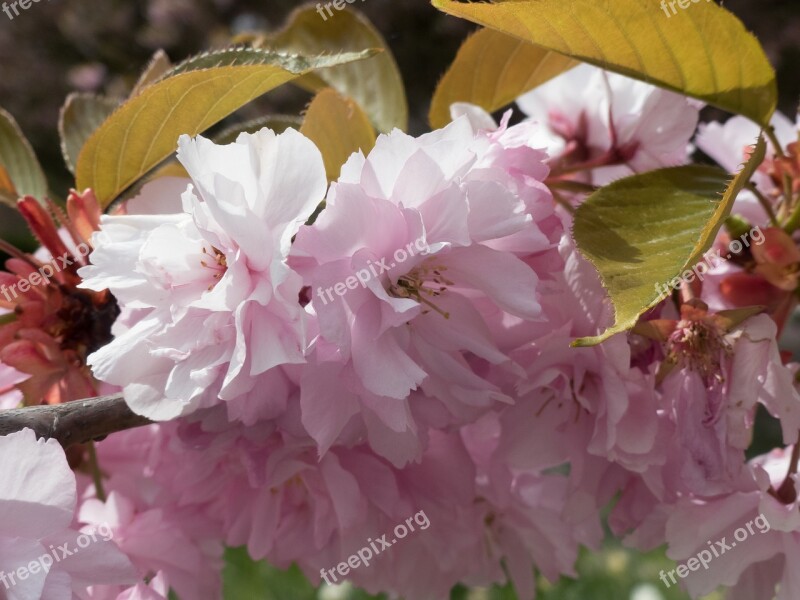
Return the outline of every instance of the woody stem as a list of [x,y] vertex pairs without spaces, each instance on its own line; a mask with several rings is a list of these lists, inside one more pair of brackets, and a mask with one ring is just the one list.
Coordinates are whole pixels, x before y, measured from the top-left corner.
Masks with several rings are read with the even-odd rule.
[[0,411],[0,437],[27,428],[32,429],[38,437],[57,440],[64,448],[74,445],[102,439],[113,433],[150,424],[151,421],[130,411],[121,393],[112,395],[73,401],[62,404],[30,407]]

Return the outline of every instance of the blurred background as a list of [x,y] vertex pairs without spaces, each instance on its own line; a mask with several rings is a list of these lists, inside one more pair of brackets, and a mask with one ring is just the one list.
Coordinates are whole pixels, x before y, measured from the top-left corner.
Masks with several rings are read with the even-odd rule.
[[[280,27],[292,10],[304,3],[288,0],[39,0],[12,20],[0,12],[0,105],[14,116],[33,145],[47,173],[54,193],[64,197],[72,182],[61,156],[56,128],[59,110],[67,94],[74,91],[99,93],[114,97],[125,97],[154,52],[163,48],[174,61],[208,48],[226,45],[233,34],[254,30],[268,30]],[[410,133],[426,132],[428,105],[436,83],[453,58],[461,42],[475,26],[439,13],[425,0],[364,0],[351,5],[366,14],[383,34],[394,53],[404,78],[410,107]],[[579,562],[580,581],[540,582],[540,600],[684,600],[688,597],[676,588],[666,589],[658,579],[659,570],[675,568],[660,552],[644,556],[627,551],[611,540],[602,553],[584,553]],[[800,95],[800,0],[732,0],[723,2],[760,39],[777,71],[781,93],[780,110],[793,118]],[[283,572],[250,561],[242,550],[230,550],[226,572],[226,598],[254,600],[362,600],[368,597],[347,587],[316,590],[296,571]],[[297,114],[309,99],[307,93],[285,85],[242,111],[234,118],[242,120],[269,112]],[[0,236],[25,246],[27,234],[21,221],[10,211],[0,206]],[[510,600],[516,597],[509,589],[481,590],[454,590],[453,600]],[[757,453],[775,443],[768,419],[761,419]],[[705,118],[718,118],[722,115],[709,112]]]

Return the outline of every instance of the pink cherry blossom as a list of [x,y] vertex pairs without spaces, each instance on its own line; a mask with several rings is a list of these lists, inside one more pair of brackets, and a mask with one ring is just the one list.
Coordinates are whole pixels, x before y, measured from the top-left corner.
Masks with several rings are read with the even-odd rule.
[[[76,502],[76,482],[60,446],[55,440],[37,440],[33,431],[26,429],[0,438],[0,518],[0,595],[9,600],[52,599],[79,596],[87,586],[98,584],[134,584],[138,578],[129,561],[113,542],[101,537],[89,538],[91,543],[79,548],[78,539],[81,534],[74,521]],[[35,560],[40,568],[31,569],[21,577],[19,569],[26,568]],[[54,550],[59,560],[53,559]],[[63,547],[69,554],[59,551]]]
[[[647,522],[627,541],[645,550],[648,545],[641,544],[643,528],[652,528],[654,533],[646,534],[660,544],[665,538],[668,545],[667,556],[681,565],[701,554],[707,566],[690,571],[681,582],[693,599],[705,596],[721,586],[731,587],[725,597],[734,600],[750,600],[757,598],[795,599],[800,591],[792,565],[800,550],[797,481],[797,474],[788,476],[792,452],[788,450],[775,450],[751,461],[747,466],[747,474],[727,493],[708,498],[684,497],[651,509]],[[664,573],[665,582],[672,585],[668,574]]]
[[[280,431],[266,422],[253,427],[227,422],[219,406],[178,425],[161,425],[172,431],[155,462],[154,480],[179,492],[184,513],[204,513],[207,518],[222,525],[224,539],[229,546],[246,545],[251,556],[282,568],[297,563],[312,582],[321,581],[321,569],[334,567],[384,535],[388,543],[366,568],[353,569],[346,579],[372,592],[389,591],[404,597],[439,600],[459,581],[483,586],[507,580],[502,563],[512,564],[512,579],[524,595],[529,589],[534,562],[551,581],[572,572],[579,542],[589,542],[584,525],[561,516],[568,488],[566,477],[511,468],[497,453],[498,420],[492,415],[460,432],[432,431],[419,462],[398,469],[363,444],[347,448],[336,446],[319,459],[314,441],[290,435],[288,430],[302,434],[301,423],[282,419]],[[393,528],[423,510],[429,525],[400,540],[394,539]],[[136,527],[123,525],[117,535],[134,562],[160,556],[159,549],[132,548],[125,539]],[[186,560],[193,555],[185,548],[172,554]],[[163,545],[172,549],[180,542],[164,540]],[[165,574],[174,573],[174,566],[163,564]],[[164,497],[150,488],[147,495]],[[110,516],[105,511],[94,518]]]
[[800,428],[800,395],[793,385],[793,372],[783,365],[775,340],[776,326],[767,315],[754,316],[739,324],[730,320],[726,313],[716,315],[708,314],[704,304],[685,305],[681,316],[666,342],[662,389],[665,407],[676,425],[675,445],[663,472],[667,488],[675,492],[685,491],[708,497],[729,490],[743,476],[744,452],[751,444],[756,406],[759,402],[782,423],[784,441],[794,444]]
[[[519,257],[552,250],[564,229],[556,215],[548,191],[541,183],[547,173],[543,154],[527,145],[529,125],[508,128],[505,121],[497,131],[475,131],[465,117],[443,129],[415,139],[398,131],[380,137],[369,156],[354,154],[342,169],[342,177],[331,187],[325,209],[312,226],[301,227],[292,251],[292,263],[312,289],[312,303],[319,329],[301,385],[302,422],[325,451],[356,416],[375,450],[399,466],[421,454],[425,423],[471,419],[497,401],[511,401],[479,374],[476,364],[507,364],[510,358],[500,351],[480,311],[506,315],[509,319],[538,320],[537,273]],[[435,400],[443,405],[445,412],[429,405]]]
[[[761,131],[760,127],[748,119],[742,116],[734,116],[727,120],[724,124],[717,122],[702,123],[699,127],[695,142],[698,148],[708,155],[722,167],[731,173],[735,173],[748,157],[750,148],[756,141]],[[797,141],[797,125],[780,112],[776,112],[771,121],[771,125],[775,128],[775,134],[780,144],[784,146]],[[760,188],[766,186],[765,193],[770,189],[769,180],[762,171],[756,175],[756,181]],[[771,160],[775,154],[772,142],[768,142],[768,156]]]
[[594,176],[595,183],[602,184],[633,173],[686,163],[688,156],[689,141],[696,128],[700,104],[677,94],[583,63],[517,99],[518,106],[532,119],[543,125],[531,142],[534,146],[545,147],[552,158],[579,163],[584,162],[598,168]]
[[159,572],[148,584],[141,583],[124,591],[117,596],[115,600],[167,600],[169,597],[169,586],[163,573]]
[[[203,138],[181,137],[178,156],[193,180],[181,195],[183,210],[178,214],[104,216],[91,265],[81,270],[85,288],[111,290],[124,312],[115,325],[115,339],[88,359],[97,378],[123,387],[127,402],[135,412],[162,421],[225,401],[232,416],[248,422],[281,413],[287,398],[280,393],[281,365],[304,362],[306,316],[300,304],[301,278],[285,264],[293,236],[323,198],[326,184],[321,156],[313,144],[292,129],[278,136],[265,129],[254,135],[244,134],[233,144],[220,147]],[[175,186],[152,186],[151,193],[174,192]],[[176,197],[167,195],[162,201],[173,206]],[[267,386],[276,391],[267,398],[262,393]]]
[[[219,577],[221,548],[217,547],[211,557],[190,535],[201,532],[185,531],[181,525],[189,516],[188,510],[179,515],[177,510],[169,505],[146,509],[137,508],[137,503],[116,491],[112,491],[105,502],[95,499],[88,499],[82,503],[78,516],[81,522],[91,525],[103,524],[113,532],[114,541],[130,560],[140,573],[140,578],[148,580],[156,574],[160,573],[169,580],[171,586],[180,597],[212,600],[219,597]],[[196,523],[198,528],[208,525],[201,521]]]

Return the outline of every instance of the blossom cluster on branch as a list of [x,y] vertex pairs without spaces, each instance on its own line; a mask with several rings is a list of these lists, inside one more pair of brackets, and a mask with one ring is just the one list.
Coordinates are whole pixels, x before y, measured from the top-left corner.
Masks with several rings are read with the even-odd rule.
[[[103,215],[103,191],[72,191],[64,209],[26,194],[17,206],[43,247],[32,256],[3,244],[10,256],[0,282],[16,292],[0,300],[0,408],[67,403],[103,393],[120,393],[132,414],[97,413],[110,427],[60,439],[67,448],[39,439],[28,429],[0,437],[0,471],[9,483],[0,493],[0,571],[27,575],[0,591],[7,598],[167,599],[170,590],[183,600],[220,598],[223,548],[246,546],[251,557],[284,568],[297,564],[312,582],[328,581],[331,564],[360,588],[418,600],[447,598],[453,586],[512,583],[519,598],[534,598],[537,572],[550,581],[574,575],[579,548],[599,549],[604,537],[603,509],[612,532],[643,552],[665,544],[669,558],[686,563],[750,521],[770,524],[744,551],[732,549],[681,578],[695,598],[726,584],[733,598],[800,598],[791,560],[800,552],[797,476],[800,397],[795,382],[796,367],[779,350],[778,339],[796,305],[800,258],[794,224],[800,184],[796,124],[776,114],[765,159],[712,232],[707,242],[725,259],[643,307],[636,325],[595,345],[573,343],[602,335],[619,321],[618,288],[588,259],[577,230],[590,193],[638,177],[679,171],[709,178],[711,171],[689,166],[695,145],[731,173],[757,153],[758,126],[740,118],[697,126],[703,102],[583,64],[518,97],[521,113],[505,112],[499,123],[482,106],[453,102],[450,123],[416,138],[396,128],[349,156],[331,182],[327,148],[305,128],[257,128],[224,145],[201,135],[181,135],[169,176],[155,176]],[[24,570],[51,545],[103,525],[112,539],[49,569]],[[422,513],[427,525],[355,569],[345,566],[368,543]],[[779,421],[783,446],[748,460],[758,413]],[[625,265],[649,259],[608,227],[605,254]],[[652,227],[651,240],[682,236]],[[754,230],[752,245],[730,243]],[[67,257],[63,269],[45,268],[58,257]]]

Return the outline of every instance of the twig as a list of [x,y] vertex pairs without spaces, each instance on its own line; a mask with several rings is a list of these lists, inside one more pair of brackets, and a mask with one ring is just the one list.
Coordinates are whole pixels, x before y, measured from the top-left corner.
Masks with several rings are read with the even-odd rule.
[[150,424],[151,421],[132,412],[124,401],[122,394],[115,394],[96,398],[74,401],[58,405],[39,406],[0,411],[0,436],[29,428],[35,432],[37,437],[55,439],[65,448],[73,445],[102,439],[112,433]]
[[764,129],[765,134],[769,139],[772,144],[775,155],[779,157],[786,157],[780,142],[776,135],[774,126],[770,125]]
[[764,196],[752,182],[748,182],[745,187],[754,194],[765,211],[770,220],[771,224],[775,227],[779,227],[779,222],[771,204],[768,199]]
[[795,482],[792,476],[796,474],[800,460],[800,441],[794,445],[790,459],[790,462],[787,474],[781,486],[776,490],[771,486],[768,493],[786,505],[794,503],[797,498]]
[[104,503],[107,498],[102,481],[103,477],[98,460],[94,441],[89,441],[87,447],[89,459],[89,463],[92,473],[93,481],[97,498]]

